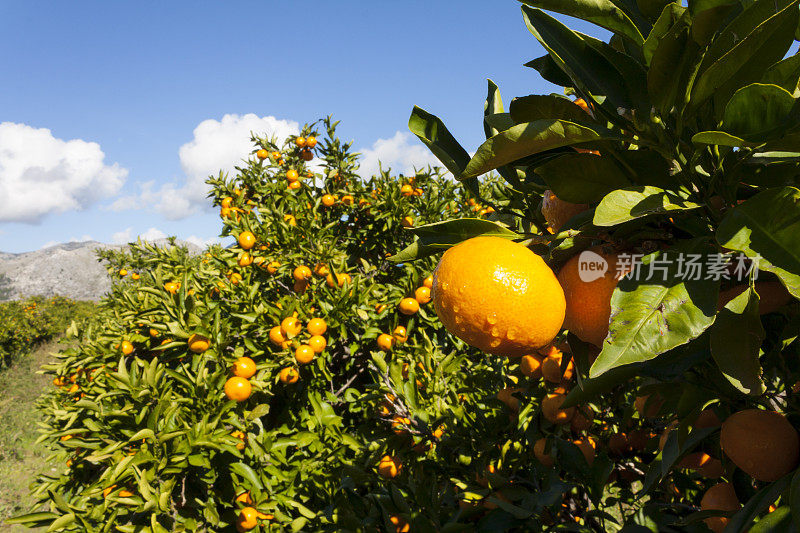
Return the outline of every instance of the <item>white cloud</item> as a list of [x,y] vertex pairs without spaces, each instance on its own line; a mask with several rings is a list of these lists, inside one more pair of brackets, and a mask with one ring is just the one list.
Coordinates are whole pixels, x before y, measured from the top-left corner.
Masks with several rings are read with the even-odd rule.
[[359,151],[362,155],[358,173],[365,178],[379,173],[379,162],[384,170],[391,168],[394,173],[413,174],[415,168],[422,168],[428,165],[435,166],[443,166],[425,146],[409,133],[397,131],[391,139],[379,139],[369,148],[363,148]]
[[84,209],[98,200],[117,194],[129,172],[117,164],[107,165],[103,162],[105,155],[98,144],[77,139],[66,141],[54,137],[49,129],[35,128],[24,124],[4,122],[0,124],[0,195],[3,199],[0,209],[0,222],[38,223],[47,214]]
[[135,236],[134,237],[133,228],[129,227],[124,230],[112,234],[111,240],[113,244],[125,244],[136,241],[137,239],[141,239],[144,241],[154,241],[168,237],[165,233],[153,226],[144,232]]
[[209,190],[205,182],[209,175],[216,175],[221,171],[231,174],[235,172],[234,167],[248,157],[253,147],[250,140],[251,132],[258,135],[275,136],[281,142],[286,136],[299,134],[299,124],[293,121],[281,120],[272,116],[260,117],[252,113],[244,115],[226,114],[220,120],[210,119],[202,121],[193,131],[193,139],[179,148],[179,158],[186,178],[179,182],[167,183],[159,187],[152,181],[138,183],[139,190],[136,194],[118,198],[108,208],[115,211],[151,207],[170,220],[183,219],[210,205],[207,198]]
[[194,235],[192,235],[182,240],[184,240],[201,248],[205,248],[210,245],[223,242],[220,238],[214,237],[203,239]]

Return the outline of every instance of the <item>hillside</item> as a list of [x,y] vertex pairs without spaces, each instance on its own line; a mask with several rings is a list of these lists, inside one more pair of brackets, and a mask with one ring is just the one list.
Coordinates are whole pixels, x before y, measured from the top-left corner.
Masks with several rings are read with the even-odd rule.
[[[60,295],[79,300],[99,300],[110,287],[110,282],[105,267],[96,257],[95,250],[102,248],[122,248],[128,245],[113,245],[92,241],[59,244],[36,251],[16,254],[0,252],[0,274],[7,276],[10,282],[11,298]],[[183,241],[175,241],[179,244],[186,246],[191,253],[199,253],[202,249],[194,244]],[[154,242],[160,245],[168,243],[165,238]]]

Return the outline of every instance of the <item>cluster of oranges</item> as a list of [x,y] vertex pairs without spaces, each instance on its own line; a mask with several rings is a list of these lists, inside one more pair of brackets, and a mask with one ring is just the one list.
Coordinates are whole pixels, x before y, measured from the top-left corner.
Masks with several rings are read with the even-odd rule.
[[[433,276],[429,275],[423,280],[423,284],[415,290],[414,297],[406,297],[400,300],[398,304],[398,309],[400,313],[406,316],[414,316],[419,310],[421,305],[428,304],[431,300],[431,288],[433,285]],[[383,333],[378,336],[376,341],[379,349],[385,352],[391,351],[396,342],[403,343],[407,340],[407,332],[405,327],[401,325],[395,328],[392,334]],[[379,303],[375,309],[380,313],[386,307]]]

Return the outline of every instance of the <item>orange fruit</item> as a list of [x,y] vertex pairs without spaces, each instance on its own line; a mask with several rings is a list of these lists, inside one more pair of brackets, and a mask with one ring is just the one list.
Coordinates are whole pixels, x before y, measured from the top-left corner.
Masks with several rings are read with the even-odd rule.
[[655,418],[658,414],[664,402],[660,395],[657,394],[653,395],[647,395],[637,396],[634,402],[634,406],[637,412],[642,416],[646,418]]
[[323,335],[327,330],[327,325],[324,319],[318,318],[312,318],[308,323],[306,327],[307,331],[312,335]]
[[[755,289],[759,296],[759,315],[768,314],[776,311],[793,300],[793,298],[786,288],[779,282],[767,282],[759,281],[755,283]],[[748,288],[748,284],[742,284],[720,292],[718,299],[718,310],[720,310],[731,300],[742,293]]]
[[172,294],[176,294],[180,286],[177,282],[169,282],[165,283],[164,287],[166,291]]
[[342,203],[343,203],[348,206],[353,204],[354,200],[353,196],[351,195],[343,195],[341,199]]
[[423,281],[423,286],[428,288],[431,289],[433,288],[433,275],[428,275]]
[[287,340],[282,331],[281,326],[276,326],[270,329],[269,338],[271,342],[277,346],[282,346]]
[[378,336],[377,341],[378,346],[382,351],[387,352],[391,351],[394,344],[395,340],[392,336],[384,333]]
[[235,376],[228,379],[224,386],[225,393],[229,400],[241,402],[249,398],[251,394],[251,384],[247,379]]
[[561,406],[567,397],[564,394],[556,393],[547,394],[546,398],[542,400],[541,405],[542,413],[545,419],[555,424],[561,425],[569,423],[575,414],[575,407],[570,407],[566,409],[561,409]]
[[562,379],[562,373],[561,369],[562,359],[562,355],[560,351],[559,353],[549,355],[542,360],[541,367],[541,373],[545,380],[554,383],[559,383]]
[[248,531],[254,529],[258,524],[258,511],[252,507],[245,507],[240,510],[239,514],[236,520],[236,527],[238,531]]
[[593,113],[591,109],[587,103],[583,98],[577,98],[573,103],[578,106],[587,113],[593,116]]
[[399,460],[385,454],[380,460],[378,466],[378,473],[383,477],[389,479],[396,477],[402,466]]
[[594,412],[590,407],[584,406],[577,409],[570,423],[570,426],[573,432],[579,433],[588,430],[592,425],[594,417]]
[[309,161],[313,158],[313,154],[309,149],[305,149],[301,151],[300,156],[304,161]]
[[253,263],[253,259],[252,255],[247,252],[242,252],[239,256],[237,262],[238,266],[245,267],[250,265]]
[[119,272],[118,271],[120,277],[125,277],[127,274],[128,273],[126,269],[120,269]]
[[472,238],[449,249],[443,254],[434,274],[432,295],[436,313],[448,331],[473,346],[496,355],[521,356],[550,343],[560,330],[564,319],[565,303],[564,294],[554,274],[541,258],[525,246],[502,238],[485,236]]
[[232,432],[231,431],[231,436],[242,441],[236,444],[236,448],[241,451],[245,449],[247,437],[245,433],[241,431],[237,430]]
[[302,148],[305,147],[307,142],[305,137],[300,136],[295,138],[295,143],[297,146]]
[[132,343],[128,341],[122,341],[121,345],[120,343],[120,348],[121,352],[125,355],[129,355],[134,352],[134,347]]
[[692,425],[696,429],[701,428],[716,427],[720,426],[721,422],[715,412],[712,408],[707,408],[700,413]]
[[197,334],[192,334],[187,342],[189,348],[191,352],[198,353],[202,353],[209,349],[210,345],[209,339],[201,335]]
[[413,188],[411,185],[405,184],[406,185],[402,185],[400,189],[401,195],[405,196],[409,196],[413,195]]
[[410,228],[414,226],[414,221],[413,217],[410,216],[406,216],[401,219],[401,225],[406,228]]
[[312,277],[312,272],[310,268],[304,265],[300,265],[294,269],[293,273],[293,277],[295,281],[306,281]]
[[256,242],[256,239],[253,233],[249,231],[245,231],[239,234],[238,239],[239,246],[245,250],[249,250],[252,249]]
[[351,282],[351,278],[349,274],[344,273],[340,274],[336,274],[336,282],[334,282],[333,274],[329,273],[326,277],[326,283],[329,287],[333,288],[337,286],[341,287],[347,282]]
[[306,147],[309,149],[313,149],[316,145],[317,143],[317,139],[313,136],[309,136],[306,140]]
[[281,265],[281,263],[276,261],[270,261],[267,266],[267,270],[270,274],[274,274]]
[[315,265],[314,272],[316,275],[324,277],[328,275],[329,273],[329,268],[323,263],[317,263],[317,265]]
[[503,388],[496,394],[496,398],[505,404],[511,410],[515,412],[519,412],[519,399],[512,395],[521,390],[518,388]]
[[289,214],[285,214],[283,218],[284,222],[291,226],[296,226],[296,219],[293,215]]
[[591,467],[595,458],[596,442],[592,437],[586,437],[580,439],[574,440],[573,443],[578,447],[585,458],[587,462]]
[[611,310],[611,296],[618,283],[617,267],[618,263],[618,254],[606,254],[599,247],[590,250],[599,255],[606,261],[608,268],[603,276],[588,282],[581,280],[579,272],[582,254],[574,256],[563,266],[558,275],[558,280],[563,288],[566,301],[566,312],[564,322],[564,327],[584,341],[601,347],[608,332],[608,328]]
[[291,182],[295,182],[299,179],[299,175],[297,171],[293,169],[291,169],[286,172],[286,177],[287,181]]
[[398,343],[402,343],[406,342],[408,338],[406,327],[399,325],[393,330],[392,335]]
[[400,301],[399,306],[399,310],[402,314],[407,315],[413,315],[419,311],[419,302],[413,298],[405,298]]
[[284,384],[291,384],[296,383],[299,379],[299,372],[295,368],[291,367],[284,367],[279,373],[279,380]]
[[542,206],[541,211],[550,228],[552,228],[553,233],[557,233],[564,224],[575,215],[588,209],[588,204],[574,204],[560,200],[551,190],[546,190],[543,194]]
[[288,184],[287,188],[291,190],[295,190],[300,188],[301,186],[300,182],[299,181],[295,181]]
[[290,339],[299,334],[302,330],[302,326],[300,322],[296,317],[291,316],[282,320],[281,325],[280,323],[281,332],[285,338]]
[[226,208],[230,208],[232,204],[233,200],[233,198],[229,196],[222,199],[221,203],[221,207]]
[[239,503],[243,503],[246,505],[252,505],[253,501],[249,491],[247,491],[240,494],[236,497],[235,502]]
[[255,362],[251,359],[247,357],[240,357],[234,362],[233,367],[233,375],[247,379],[251,378],[256,372],[256,366]]
[[322,204],[326,207],[330,207],[335,204],[335,200],[333,196],[329,194],[326,194],[322,196],[321,200]]
[[308,364],[313,360],[315,356],[315,352],[310,345],[300,345],[295,351],[295,357],[296,361],[300,364]]
[[520,361],[520,371],[526,376],[536,379],[542,378],[542,364],[543,358],[537,354],[523,355]]
[[[737,511],[741,506],[736,494],[732,483],[718,483],[707,490],[701,500],[700,509],[703,511],[713,510],[724,511]],[[717,533],[722,533],[728,523],[729,519],[724,517],[712,517],[703,519],[708,528]]]
[[769,482],[775,481],[797,467],[800,456],[800,436],[782,413],[753,409],[735,412],[722,423],[720,438],[720,444],[723,451],[736,466],[757,480]]
[[259,149],[256,153],[257,158],[261,160],[263,160],[269,157],[269,153],[267,150],[263,149]]
[[327,345],[327,340],[322,336],[318,335],[314,335],[308,339],[308,344],[312,349],[315,353],[319,353],[323,352]]
[[626,434],[621,432],[610,435],[608,442],[608,449],[611,454],[621,456],[631,451],[631,447]]
[[135,272],[131,274],[131,278],[134,280],[136,280],[140,279],[140,275],[137,273]]
[[272,154],[271,153],[273,159],[277,159],[276,160],[281,158],[281,153],[277,151],[273,151]]
[[428,304],[431,300],[431,292],[430,288],[424,286],[420,286],[415,291],[415,298],[417,302],[421,305]]
[[540,463],[546,467],[552,467],[554,463],[554,459],[552,455],[546,453],[545,450],[546,450],[547,438],[543,437],[535,441],[534,448],[534,454],[536,458]]
[[395,533],[408,533],[410,530],[410,524],[403,518],[399,516],[390,516],[390,521],[395,527]]

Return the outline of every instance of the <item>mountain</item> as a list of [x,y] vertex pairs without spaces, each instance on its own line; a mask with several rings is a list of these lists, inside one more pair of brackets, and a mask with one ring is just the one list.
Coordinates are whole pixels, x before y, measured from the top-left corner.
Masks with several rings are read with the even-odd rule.
[[[79,300],[99,300],[110,288],[111,284],[105,265],[98,261],[94,250],[112,248],[122,249],[128,246],[105,244],[93,241],[58,244],[35,251],[16,254],[0,252],[0,275],[5,275],[8,281],[6,286],[10,289],[10,298],[14,299],[35,296],[50,296],[59,295]],[[186,246],[193,255],[203,250],[195,244],[177,240],[176,244]],[[153,242],[159,245],[167,245],[167,239],[161,239]]]

